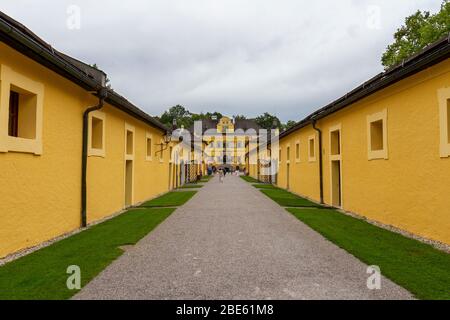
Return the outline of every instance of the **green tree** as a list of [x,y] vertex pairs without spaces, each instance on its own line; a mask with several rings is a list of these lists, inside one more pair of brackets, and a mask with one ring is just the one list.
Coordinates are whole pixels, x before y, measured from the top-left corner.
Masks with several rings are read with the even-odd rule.
[[255,120],[258,125],[263,128],[268,130],[273,128],[275,126],[274,125],[279,128],[283,127],[282,126],[280,121],[277,116],[272,115],[267,112],[264,113],[264,114],[257,117],[256,118]]
[[235,115],[232,117],[236,120],[245,120],[247,119],[246,116],[242,115],[237,114],[239,115]]
[[413,55],[432,43],[442,38],[450,33],[450,0],[444,0],[441,6],[441,10],[434,15],[427,11],[418,11],[405,19],[405,25],[398,29],[394,36],[394,42],[388,46],[381,59],[383,65],[386,69],[400,63]]
[[161,122],[167,126],[171,127],[173,123],[173,120],[176,119],[177,125],[179,127],[183,126],[186,128],[190,127],[193,123],[192,116],[191,112],[181,105],[177,105],[172,107],[168,110],[164,112],[160,118]]
[[296,125],[297,122],[292,120],[290,120],[286,122],[287,123],[282,125],[282,129],[283,131],[287,130]]

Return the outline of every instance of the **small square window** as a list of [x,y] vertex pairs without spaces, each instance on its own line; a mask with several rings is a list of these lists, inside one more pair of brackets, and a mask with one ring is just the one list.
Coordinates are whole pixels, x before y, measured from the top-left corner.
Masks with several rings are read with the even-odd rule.
[[387,142],[387,109],[367,117],[368,125],[367,123],[368,139],[368,156],[369,160],[380,159],[388,159]]

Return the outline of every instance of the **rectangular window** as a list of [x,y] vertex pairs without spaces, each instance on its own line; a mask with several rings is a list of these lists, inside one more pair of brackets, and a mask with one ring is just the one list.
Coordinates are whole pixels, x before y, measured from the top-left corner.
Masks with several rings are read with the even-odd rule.
[[290,161],[290,147],[287,147],[287,161]]
[[308,140],[308,157],[310,162],[312,162],[316,161],[315,148],[315,136],[310,136]]
[[147,161],[151,161],[152,159],[152,153],[153,149],[152,146],[152,135],[148,133],[146,133],[146,159]]
[[94,111],[89,114],[89,123],[88,140],[89,138],[88,155],[93,156],[105,157],[105,114],[100,111]]
[[36,107],[37,95],[11,85],[9,104],[9,136],[27,139],[36,139]]
[[279,162],[283,161],[282,160],[282,150],[280,146],[279,153]]
[[371,138],[370,149],[373,151],[383,150],[384,146],[383,145],[383,120],[379,120],[370,123],[370,128]]
[[91,138],[91,148],[96,149],[103,149],[103,120],[95,117],[93,115],[91,125],[91,133],[92,131]]
[[10,91],[9,112],[9,136],[16,137],[18,137],[18,120],[19,114],[18,116],[19,108],[19,96],[18,92]]
[[450,88],[444,88],[438,90],[439,111],[440,125],[440,157],[445,158],[450,157]]
[[133,137],[133,132],[128,130],[127,129],[126,138],[126,145],[127,143],[126,149],[127,155],[132,155],[134,154]]
[[298,142],[296,143],[295,152],[295,156],[297,161],[301,160],[300,159],[300,143]]
[[446,107],[447,115],[447,141],[449,145],[450,143],[450,99],[447,99],[447,109]]
[[369,160],[380,159],[388,159],[387,146],[387,111],[386,109],[378,113],[374,114],[367,117],[368,142],[368,156]]
[[0,109],[6,112],[0,112],[0,124],[4,125],[1,131],[3,135],[0,139],[0,152],[15,152],[32,153],[36,155],[41,155],[43,150],[42,137],[43,102],[44,86],[42,83],[36,82],[17,72],[5,65],[0,64],[0,91],[2,94],[2,99]]
[[340,132],[339,130],[335,130],[330,133],[330,149],[331,155],[339,155],[341,154],[340,145]]

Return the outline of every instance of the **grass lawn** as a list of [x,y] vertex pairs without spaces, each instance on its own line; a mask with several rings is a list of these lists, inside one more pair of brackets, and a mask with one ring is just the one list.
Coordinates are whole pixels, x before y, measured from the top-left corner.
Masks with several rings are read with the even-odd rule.
[[250,183],[259,183],[259,181],[250,176],[240,176],[242,179]]
[[119,246],[132,244],[136,243],[170,215],[176,209],[166,208],[157,209],[137,209],[129,211],[61,241],[0,267],[0,300],[9,300],[68,299],[78,291],[66,289],[66,281],[69,276],[66,272],[68,266],[73,265],[79,266],[81,270],[81,277],[82,287],[86,284],[123,253]]
[[269,184],[253,184],[254,187],[260,189],[267,189],[276,190],[280,190],[279,188],[273,185]]
[[345,215],[334,210],[306,209],[291,208],[287,210],[309,226],[340,247],[344,249],[368,265],[376,265],[380,267],[382,274],[414,294],[416,298],[429,300],[440,299],[450,300],[450,254],[437,250],[431,246],[378,227],[361,220]]
[[184,204],[194,196],[198,191],[183,191],[181,192],[170,192],[163,195],[157,198],[151,200],[141,205],[141,207],[175,207],[180,206]]
[[203,187],[203,185],[199,184],[185,184],[187,185],[183,185],[183,186],[179,188],[182,189],[194,189]]
[[260,191],[283,207],[319,207],[321,206],[306,199],[302,198],[287,191],[282,189],[274,188],[276,189],[261,189]]

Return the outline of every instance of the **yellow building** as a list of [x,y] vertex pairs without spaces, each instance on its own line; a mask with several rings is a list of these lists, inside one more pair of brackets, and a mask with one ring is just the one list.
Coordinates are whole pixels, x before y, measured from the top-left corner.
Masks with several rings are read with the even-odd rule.
[[377,76],[301,121],[294,127],[280,134],[278,186],[319,202],[334,206],[423,237],[450,244],[450,44],[447,39],[443,39],[407,61]]
[[[0,121],[0,204],[0,257],[56,237],[108,216],[125,208],[168,191],[171,185],[169,174],[169,142],[166,128],[156,120],[139,109],[114,91],[104,88],[106,74],[57,51],[20,24],[1,13],[0,18]],[[84,189],[83,168],[87,169]],[[83,123],[84,113],[86,122],[85,131]],[[85,144],[83,144],[83,132],[85,132]],[[87,154],[83,158],[83,148]]]
[[259,127],[254,120],[245,120],[235,119],[234,121],[228,117],[223,117],[219,120],[213,119],[202,120],[202,138],[206,145],[204,152],[205,162],[207,166],[219,168],[220,167],[229,168],[234,170],[238,169],[242,171],[246,169],[246,147],[249,135],[254,131],[256,134]]

